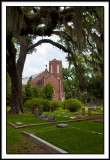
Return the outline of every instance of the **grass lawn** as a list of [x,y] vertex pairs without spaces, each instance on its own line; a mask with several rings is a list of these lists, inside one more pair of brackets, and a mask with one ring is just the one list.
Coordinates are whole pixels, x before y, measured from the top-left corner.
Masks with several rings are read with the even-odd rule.
[[[15,129],[7,125],[7,153],[17,153],[24,149],[30,147],[28,144],[30,143],[28,141],[23,143],[23,136],[21,135],[21,131],[25,131],[29,133],[31,133],[51,143],[56,146],[61,148],[65,150],[69,153],[78,153],[76,154],[85,153],[92,154],[99,153],[103,153],[103,124],[101,123],[96,123],[91,120],[87,120],[89,121],[75,122],[69,123],[68,122],[69,126],[68,128],[57,128],[55,124],[43,126],[38,126],[30,127],[19,129]],[[21,148],[20,151],[19,150],[19,148]]]
[[[11,114],[7,114],[7,120],[11,122],[16,125],[16,122],[21,122],[24,124],[22,125],[35,124],[42,123],[46,123],[49,121],[45,121],[39,118],[35,117],[34,118],[34,114],[23,114],[19,115]],[[67,110],[63,110],[65,111],[59,111],[49,112],[45,112],[43,113],[47,113],[47,117],[51,114],[55,114],[55,116],[56,122],[61,121],[74,120],[74,119],[70,118],[73,117],[77,116],[76,115],[72,113]],[[76,118],[75,117],[75,121],[76,119],[80,119],[78,118]],[[80,115],[79,113],[78,115]],[[65,117],[66,116],[68,117]]]
[[37,128],[35,127],[29,128],[25,128],[25,132],[26,131],[35,135],[65,150],[69,153],[89,153],[87,154],[103,153],[103,124],[99,123],[96,123],[91,120],[87,120],[89,121],[75,122],[69,123],[68,122],[69,126],[68,128],[57,128],[56,125],[38,126]]
[[[24,153],[24,150],[30,148],[29,142],[27,141],[23,141],[23,136],[21,135],[21,131],[25,131],[29,133],[31,133],[49,142],[58,147],[63,149],[69,153],[74,153],[78,154],[82,153],[95,154],[99,154],[99,153],[103,154],[103,148],[104,144],[103,139],[103,123],[97,123],[92,120],[89,120],[85,121],[68,123],[70,127],[66,128],[57,128],[55,124],[41,126],[27,127],[28,128],[15,129],[10,126],[7,123],[7,153]],[[33,114],[13,115],[7,114],[7,120],[15,124],[17,123],[15,122],[21,122],[24,124],[22,125],[28,124],[47,123],[47,121],[42,120],[38,118],[34,117],[34,115]],[[48,117],[50,113],[51,114],[55,114],[56,121],[60,121],[73,120],[69,118],[75,115],[67,110],[62,110],[64,111],[59,110],[59,111],[50,112],[46,112]],[[67,117],[62,117],[64,116],[69,116]]]

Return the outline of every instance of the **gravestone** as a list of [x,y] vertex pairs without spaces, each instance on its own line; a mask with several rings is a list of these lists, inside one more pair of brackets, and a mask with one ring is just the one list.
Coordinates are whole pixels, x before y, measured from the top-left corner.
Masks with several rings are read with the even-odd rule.
[[33,105],[32,114],[33,114],[35,109],[38,109],[38,105],[36,104]]
[[39,114],[40,116],[43,112],[43,105],[40,105],[39,110]]
[[22,125],[24,123],[18,122],[15,123],[18,125]]
[[55,115],[54,114],[50,114],[48,118],[48,121],[57,121],[55,119]]
[[56,127],[63,128],[69,127],[69,125],[68,124],[64,124],[60,123],[62,124],[57,124]]
[[76,117],[71,117],[69,118],[74,119]]
[[41,115],[41,119],[46,118],[47,118],[47,114],[46,113],[42,113]]
[[90,117],[91,113],[91,108],[88,108],[88,114]]
[[73,114],[78,115],[78,112],[73,112]]
[[68,116],[62,116],[65,117],[70,117]]
[[85,115],[85,108],[82,108],[82,115]]
[[39,112],[38,108],[34,110],[34,117],[39,117]]

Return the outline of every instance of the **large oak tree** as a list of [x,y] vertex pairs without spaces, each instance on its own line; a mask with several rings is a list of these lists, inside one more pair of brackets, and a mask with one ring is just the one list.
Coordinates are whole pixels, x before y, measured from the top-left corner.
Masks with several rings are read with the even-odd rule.
[[[94,68],[95,68],[97,64],[103,73],[103,14],[103,7],[62,7],[47,7],[7,7],[7,70],[11,78],[12,99],[11,104],[12,106],[11,113],[24,113],[22,101],[22,75],[24,64],[26,57],[30,50],[39,45],[43,43],[49,43],[61,49],[65,52],[68,52],[68,60],[73,62],[75,66],[77,73],[77,77],[81,79],[79,79],[79,83],[81,86],[81,82],[85,82],[84,81],[83,73],[84,75],[84,70],[81,64],[77,62],[77,58],[75,54],[76,50],[80,57],[81,53],[85,59],[85,62],[93,64]],[[28,45],[27,40],[30,35],[39,36],[50,36],[53,34],[58,35],[63,43],[54,42],[49,39],[43,39],[32,45]],[[15,37],[20,45],[20,54],[16,63],[16,50],[12,40]],[[91,51],[91,55],[93,62],[89,59],[82,53],[87,50]],[[73,23],[70,27],[69,22]]]

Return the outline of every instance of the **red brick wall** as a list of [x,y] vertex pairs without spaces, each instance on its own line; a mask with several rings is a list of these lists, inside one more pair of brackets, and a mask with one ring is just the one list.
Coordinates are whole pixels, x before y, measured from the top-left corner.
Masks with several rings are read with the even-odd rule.
[[[65,93],[63,91],[63,82],[62,67],[62,61],[60,61],[55,59],[51,61],[49,61],[49,71],[50,72],[46,71],[40,75],[35,79],[34,80],[30,79],[31,83],[31,87],[36,86],[37,84],[38,88],[42,89],[41,88],[47,83],[50,83],[54,86],[55,90],[55,99],[59,101],[61,101],[63,97],[63,101],[65,98]],[[59,65],[59,73],[57,73],[57,65]],[[51,75],[51,64],[52,66],[52,71],[53,71]]]
[[[31,87],[36,86],[37,84],[38,88],[42,88],[44,84],[43,84],[43,79],[41,83],[38,83],[39,80],[41,80],[41,79],[50,73],[48,71],[45,71],[44,73],[38,76],[36,79],[33,80],[31,80]],[[38,84],[37,83],[38,83]]]
[[[51,65],[52,67],[52,73],[61,80],[61,87],[60,85],[61,89],[61,94],[64,98],[65,100],[65,94],[63,92],[63,81],[62,68],[62,63],[61,59],[60,61],[55,59],[51,61],[49,61],[49,71],[51,74]],[[57,65],[59,65],[59,73],[57,73]],[[60,98],[60,100],[61,100],[61,99]]]
[[54,86],[55,92],[55,97],[54,98],[59,101],[60,100],[60,96],[59,89],[60,82],[52,73],[51,75],[44,79],[44,83],[47,84],[45,83],[50,83]]

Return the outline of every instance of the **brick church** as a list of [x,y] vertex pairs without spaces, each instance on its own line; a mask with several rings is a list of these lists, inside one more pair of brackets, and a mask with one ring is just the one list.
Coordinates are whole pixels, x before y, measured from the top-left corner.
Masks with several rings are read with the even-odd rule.
[[54,87],[55,91],[54,92],[54,99],[58,100],[59,101],[65,100],[65,93],[63,91],[63,82],[62,67],[62,61],[60,60],[61,61],[54,59],[51,61],[49,61],[49,72],[47,69],[47,64],[46,67],[45,71],[39,73],[31,76],[32,77],[29,77],[22,79],[22,83],[23,85],[27,84],[28,81],[30,81],[31,85],[31,87],[36,86],[41,89],[46,83],[51,83]]

